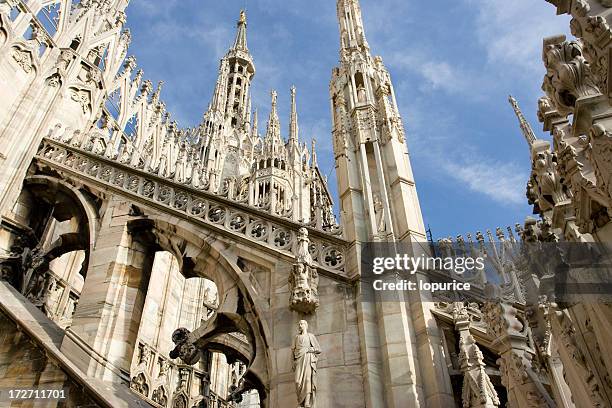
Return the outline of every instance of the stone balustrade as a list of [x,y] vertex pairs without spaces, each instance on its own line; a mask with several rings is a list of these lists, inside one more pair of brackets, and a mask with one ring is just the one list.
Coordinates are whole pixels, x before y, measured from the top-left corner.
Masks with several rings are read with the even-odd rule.
[[[161,208],[216,230],[225,232],[240,240],[249,240],[290,259],[297,255],[297,233],[303,224],[273,217],[261,211],[199,190],[187,185],[181,185],[89,152],[83,149],[54,140],[45,137],[36,157],[40,163],[105,186],[122,194],[130,196],[136,201],[145,201],[154,207]],[[309,226],[309,250],[316,265],[320,268],[330,272],[344,274],[346,241]]]

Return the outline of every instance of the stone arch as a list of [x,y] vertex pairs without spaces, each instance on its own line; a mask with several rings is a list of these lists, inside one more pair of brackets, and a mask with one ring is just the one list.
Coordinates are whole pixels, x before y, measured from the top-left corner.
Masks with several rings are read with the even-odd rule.
[[[218,236],[200,227],[185,223],[172,223],[167,217],[149,216],[132,220],[130,224],[134,227],[138,226],[151,232],[156,243],[162,250],[170,252],[179,260],[181,272],[186,277],[201,277],[209,279],[216,284],[219,295],[219,308],[211,318],[215,323],[199,327],[192,333],[184,333],[187,337],[173,336],[173,340],[177,343],[176,353],[180,352],[181,344],[188,340],[195,350],[201,347],[225,353],[232,359],[249,358],[245,362],[249,368],[245,377],[247,384],[259,392],[263,401],[269,392],[272,363],[268,352],[271,335],[267,324],[263,318],[263,307],[252,285],[237,264],[237,257],[231,254],[230,244]],[[251,348],[240,346],[229,332],[240,332],[248,338]],[[181,355],[183,361],[190,363],[189,359]],[[175,359],[179,354],[171,355]]]
[[15,216],[23,227],[15,230],[10,259],[4,262],[12,270],[11,283],[61,327],[65,327],[70,324],[89,265],[89,258],[93,248],[98,226],[98,217],[96,207],[84,193],[72,185],[55,177],[46,175],[32,175],[25,178],[18,203],[14,209]]
[[87,227],[89,231],[89,241],[88,245],[90,250],[93,248],[98,231],[99,219],[98,212],[91,200],[87,198],[85,194],[70,183],[52,176],[42,175],[34,175],[27,177],[24,181],[24,187],[42,186],[46,186],[49,193],[53,193],[60,192],[70,197],[77,206],[76,210],[81,211],[82,219],[87,221]]

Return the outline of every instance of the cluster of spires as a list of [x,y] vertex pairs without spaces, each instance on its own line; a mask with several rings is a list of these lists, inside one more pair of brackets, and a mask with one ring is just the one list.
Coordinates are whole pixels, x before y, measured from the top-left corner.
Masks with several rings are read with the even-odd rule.
[[[504,228],[498,227],[495,230],[495,234],[489,229],[486,230],[484,235],[481,231],[477,231],[473,236],[471,233],[467,233],[464,239],[464,235],[458,235],[454,238],[450,236],[446,238],[437,239],[438,248],[448,248],[452,251],[458,251],[464,253],[472,252],[476,249],[484,250],[488,240],[489,243],[501,243],[508,242],[513,244],[518,242],[513,232],[513,228],[508,226]],[[514,228],[514,231],[520,239],[523,233],[523,229],[521,225],[517,223]]]

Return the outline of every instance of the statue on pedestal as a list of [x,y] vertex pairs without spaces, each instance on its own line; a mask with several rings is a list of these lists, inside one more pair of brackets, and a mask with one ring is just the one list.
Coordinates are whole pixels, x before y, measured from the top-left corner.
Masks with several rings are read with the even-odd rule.
[[305,320],[301,320],[298,324],[298,329],[299,333],[295,337],[292,344],[293,366],[295,374],[295,381],[298,404],[298,408],[315,408],[316,396],[316,386],[317,366],[318,357],[321,352],[320,346],[314,335],[308,332],[308,324]]
[[309,251],[309,245],[308,232],[306,228],[300,228],[298,238],[298,246],[296,260],[289,277],[290,301],[290,307],[294,310],[304,313],[311,313],[315,311],[319,304],[318,293],[318,273],[316,269],[313,265],[313,261]]

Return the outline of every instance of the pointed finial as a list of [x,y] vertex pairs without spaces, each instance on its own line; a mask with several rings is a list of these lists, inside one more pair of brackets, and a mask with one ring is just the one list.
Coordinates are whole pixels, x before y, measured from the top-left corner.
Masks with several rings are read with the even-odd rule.
[[314,168],[318,166],[317,160],[316,147],[316,140],[314,137],[312,140],[311,153],[312,151],[312,158],[311,167]]
[[511,94],[508,99],[519,121],[520,127],[523,134],[529,146],[532,146],[536,139],[536,137],[531,126],[524,116],[515,98]]
[[265,139],[268,144],[272,146],[280,145],[281,140],[280,131],[280,122],[278,117],[277,108],[277,93],[274,89],[271,92],[272,105],[268,121]]
[[256,109],[255,108],[254,113],[253,119],[252,132],[253,136],[257,137],[258,135],[258,110]]
[[239,19],[237,23],[237,29],[236,38],[233,47],[234,50],[240,50],[248,52],[246,27],[247,25],[246,10],[241,10]]
[[298,130],[298,121],[296,103],[296,88],[293,84],[290,89],[291,95],[291,106],[290,129],[290,139],[293,143],[297,144],[299,128]]

